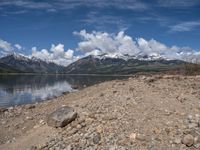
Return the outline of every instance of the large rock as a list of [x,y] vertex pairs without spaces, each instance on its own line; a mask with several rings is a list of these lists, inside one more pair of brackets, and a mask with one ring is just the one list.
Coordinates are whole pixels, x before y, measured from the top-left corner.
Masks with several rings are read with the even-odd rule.
[[76,119],[77,115],[77,114],[74,110],[73,108],[66,106],[61,108],[60,108],[55,111],[49,115],[47,119],[47,123],[49,126],[56,127],[63,127],[67,125],[72,122],[72,121]]
[[189,135],[185,135],[182,140],[182,143],[189,147],[193,145],[194,143],[194,137],[192,135],[188,134]]

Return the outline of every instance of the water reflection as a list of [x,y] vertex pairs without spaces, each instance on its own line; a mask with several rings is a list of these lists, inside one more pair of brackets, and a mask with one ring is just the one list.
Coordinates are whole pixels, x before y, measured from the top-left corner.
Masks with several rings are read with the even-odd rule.
[[95,84],[100,82],[115,79],[119,79],[124,78],[126,77],[106,76],[80,76],[58,75],[10,75],[4,76],[6,75],[1,75],[0,78],[0,107],[5,107],[29,103],[33,103],[51,98],[57,96],[55,97],[62,95],[62,93],[66,92],[70,92],[74,90],[73,87],[84,88],[82,87],[87,86]]

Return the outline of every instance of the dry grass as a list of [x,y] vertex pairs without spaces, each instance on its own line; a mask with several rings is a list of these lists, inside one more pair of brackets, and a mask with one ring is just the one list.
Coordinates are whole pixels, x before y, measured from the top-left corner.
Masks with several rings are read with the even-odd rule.
[[186,65],[185,63],[184,69],[185,75],[199,75],[200,73],[200,64],[191,63],[187,63]]

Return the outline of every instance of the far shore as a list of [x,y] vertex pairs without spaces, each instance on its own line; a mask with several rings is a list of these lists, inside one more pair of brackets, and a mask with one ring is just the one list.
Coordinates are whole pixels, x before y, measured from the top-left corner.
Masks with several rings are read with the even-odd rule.
[[130,77],[135,75],[133,74],[68,74],[54,73],[0,73],[0,75],[67,75],[72,76],[70,75],[77,76],[130,76]]

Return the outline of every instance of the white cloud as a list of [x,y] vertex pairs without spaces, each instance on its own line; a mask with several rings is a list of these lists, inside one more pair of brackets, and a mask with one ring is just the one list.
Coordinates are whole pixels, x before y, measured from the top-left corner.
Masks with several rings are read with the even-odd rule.
[[170,27],[171,28],[171,32],[178,32],[191,31],[198,27],[199,25],[200,27],[200,21],[189,21],[187,22],[183,22]]
[[[94,31],[91,33],[87,33],[86,30],[83,30],[78,33],[79,32],[74,32],[75,35],[78,35],[82,37],[83,41],[80,42],[79,41],[77,50],[80,50],[86,52],[97,51],[97,50],[101,52],[102,53],[119,53],[126,54],[124,53],[134,54],[138,52],[138,50],[133,40],[130,36],[124,35],[124,32],[122,31],[117,34],[118,35],[111,34],[104,32],[98,32]],[[133,50],[134,48],[134,52]]]
[[0,40],[0,50],[4,50],[2,51],[7,52],[13,51],[13,48],[11,44],[6,41],[5,41],[1,39]]
[[100,8],[108,8],[112,7],[119,9],[131,10],[135,11],[139,11],[143,10],[148,9],[149,6],[145,3],[138,0],[108,0],[110,1],[104,0],[58,0],[49,2],[45,2],[32,0],[15,0],[11,1],[5,0],[1,0],[0,6],[14,6],[23,8],[28,9],[47,10],[47,12],[55,12],[58,10],[65,10],[74,9],[80,7]]
[[15,44],[14,46],[19,50],[23,49],[21,48],[23,47],[19,44]]
[[69,59],[73,58],[74,52],[73,50],[69,49],[67,49],[69,50],[65,52],[65,58]]
[[129,10],[138,11],[144,10],[149,8],[149,7],[146,3],[142,2],[139,0],[105,0],[59,0],[59,2],[54,3],[54,7],[55,6],[60,9],[72,9],[77,8],[82,6],[83,7],[100,8],[113,8]]
[[158,2],[159,6],[164,7],[176,8],[177,10],[177,6],[179,8],[186,8],[191,7],[196,5],[196,6],[200,5],[200,1],[198,0],[158,0]]
[[78,43],[78,48],[76,49],[83,52],[87,55],[91,54],[96,55],[107,53],[111,55],[119,54],[120,55],[126,54],[133,55],[143,55],[160,56],[164,58],[171,59],[193,60],[193,58],[198,59],[200,58],[200,52],[190,49],[192,48],[184,47],[179,47],[175,46],[169,47],[164,44],[157,41],[153,39],[149,40],[145,40],[144,38],[133,39],[133,38],[127,35],[122,31],[117,34],[110,34],[106,32],[98,32],[94,31],[90,33],[87,33],[86,30],[82,30],[79,32],[74,32],[74,34],[80,36],[82,39],[82,41]]
[[76,58],[78,57],[74,56],[74,51],[70,49],[69,48],[66,52],[64,49],[64,45],[62,44],[54,45],[53,43],[50,49],[50,50],[45,49],[39,50],[38,51],[36,47],[33,47],[32,50],[32,56],[33,56],[37,58],[51,62],[53,62],[60,65],[66,66],[76,60],[78,59]]
[[0,6],[14,6],[30,9],[48,9],[52,8],[52,5],[48,3],[44,2],[36,2],[32,0],[26,1],[28,0],[17,0],[13,1],[1,0]]
[[[162,57],[168,59],[177,59],[195,62],[197,59],[200,63],[200,51],[196,51],[188,47],[183,47],[173,46],[169,47],[164,44],[153,39],[149,40],[142,38],[133,38],[127,35],[122,31],[116,34],[112,33],[93,31],[89,34],[86,30],[82,30],[79,32],[74,32],[74,35],[77,35],[81,37],[81,41],[77,45],[77,55],[74,54],[75,51],[71,49],[65,49],[64,45],[60,43],[56,45],[54,44],[51,45],[50,49],[44,49],[38,50],[37,47],[32,47],[32,53],[30,57],[34,56],[34,57],[61,65],[66,66],[75,61],[85,56],[92,55],[98,55],[106,53],[110,56],[121,55],[127,54],[136,56],[140,55],[143,56],[147,55],[152,56],[157,56]],[[14,51],[14,47],[19,49],[23,47],[17,44],[13,45],[5,41],[0,39],[0,49],[6,52]]]

